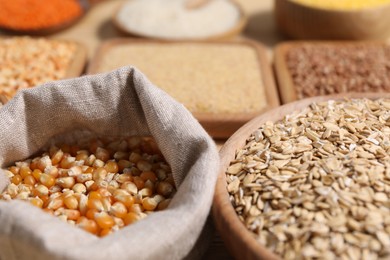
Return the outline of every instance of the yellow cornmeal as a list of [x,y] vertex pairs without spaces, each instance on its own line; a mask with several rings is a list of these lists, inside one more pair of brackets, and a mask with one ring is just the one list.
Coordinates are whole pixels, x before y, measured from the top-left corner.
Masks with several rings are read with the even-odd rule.
[[191,112],[206,113],[225,113],[229,114],[258,112],[266,106],[266,100],[257,53],[252,47],[233,44],[218,44],[184,43],[160,44],[156,43],[141,43],[137,44],[118,45],[108,50],[102,59],[97,72],[106,72],[127,65],[133,65],[143,72],[153,84],[161,88],[177,100],[185,105]]
[[390,0],[291,0],[291,1],[310,6],[327,9],[346,10],[352,10],[368,8],[375,7],[389,3],[390,3]]

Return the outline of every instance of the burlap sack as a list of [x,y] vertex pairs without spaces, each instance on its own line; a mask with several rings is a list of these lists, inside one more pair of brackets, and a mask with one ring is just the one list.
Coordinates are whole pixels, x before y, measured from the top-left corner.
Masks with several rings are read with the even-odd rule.
[[[15,161],[27,158],[44,146],[56,136],[67,139],[79,138],[92,132],[100,136],[152,135],[156,140],[163,154],[171,166],[178,190],[168,209],[151,215],[140,221],[104,238],[99,238],[49,215],[41,210],[21,201],[0,202],[0,260],[23,259],[180,259],[188,256],[201,232],[209,212],[216,180],[219,159],[215,145],[212,140],[185,107],[148,81],[144,75],[135,68],[125,67],[109,73],[55,82],[21,92],[0,110],[0,166],[4,167]],[[3,172],[0,172],[0,192],[4,189],[8,183]]]

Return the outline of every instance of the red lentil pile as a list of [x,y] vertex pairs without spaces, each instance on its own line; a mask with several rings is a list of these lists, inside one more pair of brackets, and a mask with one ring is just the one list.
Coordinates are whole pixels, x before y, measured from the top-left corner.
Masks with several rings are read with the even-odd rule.
[[23,161],[17,162],[5,171],[11,182],[1,195],[0,199],[7,200],[19,199],[29,202],[33,205],[69,223],[98,236],[105,236],[128,225],[144,218],[155,211],[165,209],[176,191],[170,167],[166,162],[153,139],[149,137],[140,137],[134,136],[126,139],[105,141],[98,139],[91,141],[88,146],[78,145],[70,145],[52,146],[48,151],[37,157]]
[[287,52],[286,59],[288,69],[292,77],[298,99],[321,95],[326,95],[347,92],[377,92],[390,91],[390,45],[382,44],[359,43],[357,44],[305,44],[294,47]]
[[60,26],[73,20],[81,15],[83,11],[82,8],[77,0],[1,0],[0,11],[0,27],[13,30],[36,30],[45,29],[57,26]]

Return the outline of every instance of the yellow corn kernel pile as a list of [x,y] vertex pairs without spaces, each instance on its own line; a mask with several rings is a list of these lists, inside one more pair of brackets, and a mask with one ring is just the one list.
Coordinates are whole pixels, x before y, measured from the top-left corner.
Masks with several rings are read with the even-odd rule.
[[375,7],[389,3],[390,3],[390,0],[290,0],[292,1],[309,6],[311,6],[326,9],[347,10],[355,10],[367,8]]
[[166,162],[153,139],[148,137],[133,137],[117,141],[103,141],[99,139],[93,140],[87,147],[63,145],[58,147],[52,146],[49,151],[35,158],[19,162],[5,170],[11,182],[2,194],[0,194],[0,199],[7,200],[18,199],[27,201],[64,221],[81,228],[95,235],[104,236],[145,217],[155,211],[165,209],[176,191],[170,167]]

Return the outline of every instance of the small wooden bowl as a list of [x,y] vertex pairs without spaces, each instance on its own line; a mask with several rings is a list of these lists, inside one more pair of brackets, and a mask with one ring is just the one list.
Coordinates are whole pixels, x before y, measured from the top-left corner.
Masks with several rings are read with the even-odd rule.
[[227,191],[227,185],[225,172],[231,162],[235,157],[236,151],[240,149],[246,144],[246,140],[250,135],[267,121],[271,121],[275,122],[282,119],[286,115],[294,111],[303,109],[313,102],[317,102],[331,100],[338,100],[346,98],[368,98],[372,99],[385,98],[390,98],[390,93],[349,93],[347,94],[315,97],[302,100],[287,104],[271,110],[253,119],[238,130],[235,134],[230,137],[220,150],[220,170],[216,186],[212,209],[214,222],[226,246],[232,255],[237,259],[264,259],[271,260],[280,258],[266,248],[257,241],[254,236],[244,225],[239,219],[229,199],[229,195]]
[[[87,51],[86,47],[82,44],[81,43],[69,40],[56,39],[52,39],[60,42],[66,42],[73,43],[76,45],[76,49],[74,54],[65,73],[64,77],[59,80],[72,78],[81,76],[84,71],[87,60]],[[17,36],[9,36],[7,37],[0,37],[0,41],[5,39],[15,37],[19,37]],[[12,98],[11,96],[7,97],[3,95],[0,95],[0,97],[3,96],[8,102],[8,99]],[[50,41],[50,38],[47,39]],[[1,91],[1,87],[0,85],[0,89]]]
[[[335,48],[339,47],[354,46],[361,46],[366,45],[374,47],[382,47],[387,44],[383,41],[289,41],[278,44],[275,48],[274,51],[274,68],[276,79],[277,84],[280,95],[281,103],[284,104],[298,100],[296,89],[291,72],[288,67],[287,62],[287,56],[290,51],[295,49],[304,45],[316,46],[327,45],[331,46]],[[323,64],[324,66],[327,64]]]
[[275,4],[274,9],[276,22],[281,32],[292,38],[301,39],[329,39],[360,40],[385,39],[390,36],[390,4],[383,5],[378,7],[368,8],[357,10],[334,10],[312,7],[288,0],[275,0]]
[[8,102],[8,98],[5,96],[0,94],[0,105],[3,105],[7,103]]
[[80,4],[82,11],[82,13],[78,16],[70,20],[54,26],[38,29],[32,29],[22,30],[11,28],[0,26],[0,29],[5,32],[12,35],[22,35],[41,36],[45,36],[53,34],[64,30],[71,27],[81,20],[87,12],[90,6],[89,2],[86,0],[77,0]]
[[220,34],[201,38],[197,37],[189,38],[175,38],[155,36],[144,33],[134,31],[125,27],[118,18],[120,12],[123,6],[127,4],[126,2],[120,6],[113,16],[112,21],[115,26],[122,32],[131,36],[143,37],[146,38],[167,41],[204,41],[225,40],[230,39],[241,33],[246,26],[248,21],[248,17],[240,5],[234,1],[230,2],[236,7],[240,14],[240,17],[236,24],[228,30]]

